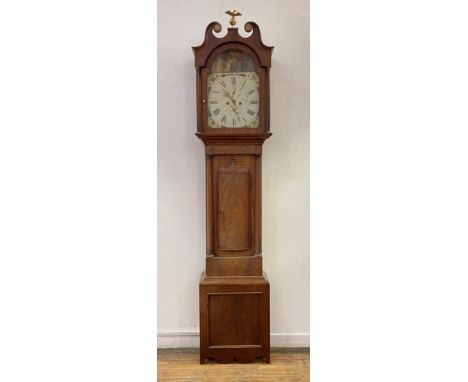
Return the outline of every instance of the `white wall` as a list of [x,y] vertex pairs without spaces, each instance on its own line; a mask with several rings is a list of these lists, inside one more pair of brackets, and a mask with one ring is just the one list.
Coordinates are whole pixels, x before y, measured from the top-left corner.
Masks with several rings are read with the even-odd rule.
[[212,21],[219,21],[226,28],[229,17],[223,12],[234,7],[241,11],[240,26],[251,19],[259,24],[265,44],[275,46],[270,74],[271,88],[271,129],[273,136],[264,143],[263,170],[263,243],[264,269],[269,276],[271,287],[271,323],[272,345],[308,345],[309,321],[309,27],[308,2],[304,0],[221,1],[217,0],[189,1],[159,0],[158,17],[158,318],[159,346],[196,346],[198,327],[198,285],[200,274],[204,268],[205,244],[205,198],[204,145],[196,136],[195,81],[194,57],[191,48],[203,42],[205,26]]

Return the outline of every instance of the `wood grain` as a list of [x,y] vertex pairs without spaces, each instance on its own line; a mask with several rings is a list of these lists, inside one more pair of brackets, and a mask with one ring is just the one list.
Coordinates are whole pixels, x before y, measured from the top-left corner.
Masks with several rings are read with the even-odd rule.
[[230,364],[219,364],[209,360],[205,365],[200,365],[198,361],[198,349],[158,349],[158,382],[183,381],[197,382],[206,381],[241,382],[264,382],[268,381],[283,382],[302,382],[309,381],[310,365],[309,348],[271,348],[271,364],[266,364],[261,361],[257,361],[247,364],[234,363]]
[[210,203],[214,207],[212,212],[214,235],[214,256],[250,256],[254,255],[253,239],[255,235],[254,229],[255,219],[255,197],[256,187],[255,183],[256,179],[255,155],[213,155],[212,160],[212,187],[211,194],[213,199]]
[[208,302],[209,322],[215,322],[220,317],[222,317],[222,325],[211,325],[209,328],[209,342],[210,346],[236,345],[261,345],[261,292],[246,293],[213,293],[208,296]]
[[227,167],[222,167],[218,169],[217,199],[218,211],[218,238],[219,248],[223,250],[244,250],[249,249],[251,245],[250,238],[250,217],[252,208],[249,197],[250,191],[250,177],[249,168],[234,165]]
[[230,257],[206,256],[206,277],[227,276],[262,276],[262,255],[256,255],[254,256]]

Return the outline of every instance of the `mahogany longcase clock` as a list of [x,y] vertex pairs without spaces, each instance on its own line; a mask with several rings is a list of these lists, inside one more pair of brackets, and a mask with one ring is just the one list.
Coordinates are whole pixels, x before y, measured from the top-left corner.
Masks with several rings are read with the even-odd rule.
[[[262,43],[259,27],[253,22],[246,23],[244,29],[250,35],[246,38],[240,35],[235,27],[228,28],[225,37],[217,37],[214,32],[221,32],[221,25],[215,21],[207,25],[204,43],[194,48],[197,85],[197,136],[205,143],[206,180],[206,271],[202,273],[199,289],[200,315],[200,364],[208,358],[221,362],[248,362],[259,357],[270,363],[269,296],[269,282],[262,268],[261,241],[261,159],[263,142],[271,135],[269,131],[269,72],[273,47],[266,46]],[[225,12],[232,16],[230,25],[235,26],[235,16],[241,15],[237,11]]]

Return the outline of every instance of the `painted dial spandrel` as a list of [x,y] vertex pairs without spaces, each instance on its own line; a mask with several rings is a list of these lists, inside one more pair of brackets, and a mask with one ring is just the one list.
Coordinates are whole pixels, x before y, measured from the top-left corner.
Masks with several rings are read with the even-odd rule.
[[259,124],[259,78],[257,72],[239,72],[235,73],[213,73],[208,76],[208,124],[210,128],[258,128]]

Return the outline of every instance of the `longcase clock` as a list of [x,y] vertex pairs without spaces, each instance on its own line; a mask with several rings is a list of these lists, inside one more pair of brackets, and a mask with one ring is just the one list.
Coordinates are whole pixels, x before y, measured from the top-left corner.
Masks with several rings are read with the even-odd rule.
[[231,26],[224,37],[217,37],[214,32],[221,32],[221,25],[214,21],[206,27],[204,43],[193,48],[196,69],[197,135],[205,144],[206,178],[206,270],[202,274],[199,286],[200,318],[200,364],[208,358],[221,362],[248,362],[259,357],[270,363],[269,282],[262,268],[261,233],[261,159],[263,142],[271,135],[269,127],[269,73],[273,48],[263,44],[258,26],[253,22],[246,23],[244,28],[249,37],[242,37],[235,26],[235,17],[241,15],[237,11],[225,12],[231,15]]

